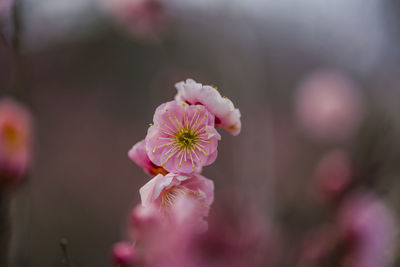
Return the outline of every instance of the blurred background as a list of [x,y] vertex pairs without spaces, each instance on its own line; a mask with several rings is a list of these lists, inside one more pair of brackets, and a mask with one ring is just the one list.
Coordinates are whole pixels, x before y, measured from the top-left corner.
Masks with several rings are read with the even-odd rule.
[[[28,182],[13,195],[13,223],[18,229],[13,238],[14,266],[61,266],[60,238],[65,237],[69,240],[68,250],[75,266],[110,266],[110,250],[113,243],[124,238],[128,213],[140,201],[138,190],[149,178],[127,158],[127,152],[133,144],[144,138],[155,109],[159,104],[171,100],[176,94],[175,83],[190,77],[201,83],[216,85],[222,94],[228,96],[242,113],[242,133],[235,138],[223,131],[217,161],[211,166],[204,168],[204,175],[215,181],[217,198],[232,188],[247,195],[265,217],[291,233],[289,240],[296,242],[306,230],[327,219],[326,209],[313,185],[320,161],[333,150],[351,161],[351,185],[371,192],[384,202],[394,219],[400,216],[400,47],[400,2],[393,0],[338,0],[334,1],[300,0],[202,1],[166,0],[146,11],[143,23],[135,21],[124,8],[117,8],[124,0],[18,0],[21,52],[25,73],[23,98],[32,108],[36,121],[35,164]],[[0,92],[4,95],[10,94],[13,60],[7,43],[13,32],[12,13],[2,15],[2,30],[5,41],[0,46]]]

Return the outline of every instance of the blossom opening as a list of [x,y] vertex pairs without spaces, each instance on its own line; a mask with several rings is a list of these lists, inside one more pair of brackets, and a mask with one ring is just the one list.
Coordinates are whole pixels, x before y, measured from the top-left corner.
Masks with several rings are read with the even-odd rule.
[[172,101],[162,105],[158,108],[154,117],[155,124],[150,127],[146,139],[147,153],[154,164],[161,166],[169,172],[188,173],[193,172],[196,168],[210,164],[215,160],[217,144],[220,137],[214,127],[214,116],[207,111],[203,106],[189,105]]

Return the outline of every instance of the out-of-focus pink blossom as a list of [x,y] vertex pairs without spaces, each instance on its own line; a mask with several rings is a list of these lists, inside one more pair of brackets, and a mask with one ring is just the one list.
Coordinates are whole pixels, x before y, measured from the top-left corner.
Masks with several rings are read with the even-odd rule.
[[344,241],[346,239],[348,251],[344,258],[341,266],[348,267],[378,267],[387,266],[392,259],[395,243],[397,233],[393,217],[391,213],[381,200],[371,194],[361,192],[350,196],[343,203],[342,207],[339,212],[338,218],[338,222]]
[[14,2],[14,0],[1,0],[0,3],[0,17],[2,16],[10,10]]
[[168,217],[164,217],[162,225],[155,230],[159,231],[157,235],[158,236],[152,235],[152,240],[148,239],[146,240],[147,242],[143,244],[144,258],[147,266],[166,266],[187,267],[196,266],[193,256],[192,250],[197,241],[198,237],[207,229],[207,224],[204,220],[199,223],[199,208],[200,202],[189,195],[181,195],[176,198],[175,205],[171,209]]
[[7,98],[0,100],[0,179],[2,183],[7,183],[19,181],[26,173],[31,163],[32,157],[33,125],[31,116],[28,110],[22,105],[11,99]]
[[145,140],[142,140],[134,145],[129,151],[128,154],[129,158],[140,167],[148,174],[151,176],[156,176],[154,175],[161,174],[166,175],[168,172],[163,167],[155,165],[156,164],[152,163],[147,154],[146,149]]
[[158,40],[166,31],[168,27],[169,21],[165,6],[162,0],[103,0],[103,7],[118,23],[134,36],[137,38],[148,40]]
[[217,150],[218,142],[221,138],[219,134],[214,127],[214,117],[203,105],[189,105],[183,102],[171,101],[161,105],[156,109],[153,120],[154,124],[149,129],[145,140],[147,154],[152,162],[157,166],[161,166],[169,172],[178,173],[191,173],[195,172],[197,168],[208,165],[214,162],[217,156]]
[[214,185],[212,181],[198,174],[194,174],[190,176],[174,174],[175,173],[170,173],[165,176],[161,174],[156,176],[140,189],[140,193],[143,207],[148,207],[154,205],[160,209],[165,214],[170,215],[171,210],[176,204],[181,197],[185,196],[196,201],[195,209],[200,227],[204,227],[203,217],[208,216],[210,205],[212,204],[214,197]]
[[337,199],[341,196],[350,184],[352,176],[352,165],[350,157],[346,151],[340,150],[334,150],[324,155],[318,163],[314,175],[313,188],[313,192],[315,196],[319,199],[324,201],[328,200],[329,201]]
[[130,231],[133,239],[137,246],[143,266],[168,266],[185,267],[196,266],[192,264],[191,252],[192,246],[200,234],[204,232],[207,225],[205,221],[199,224],[199,208],[200,202],[189,194],[183,194],[175,197],[174,205],[170,207],[168,216],[154,204],[147,206],[137,206],[132,213]]
[[130,266],[138,261],[138,254],[136,250],[131,242],[124,241],[116,243],[113,247],[112,256],[113,256],[113,260],[116,265],[120,267],[125,266]]
[[225,201],[217,202],[218,205],[213,207],[213,210],[209,218],[209,226],[208,231],[198,237],[192,246],[191,255],[192,261],[196,263],[194,266],[222,267],[225,266],[237,267],[258,266],[275,266],[279,253],[282,244],[277,229],[273,229],[271,225],[252,204],[241,198],[242,203],[237,203],[238,199],[234,200],[230,198],[233,195],[229,195]]
[[[209,228],[206,232],[200,230],[197,223],[199,202],[190,195],[182,194],[177,197],[167,217],[163,216],[158,210],[156,205],[135,208],[136,218],[132,222],[133,235],[143,260],[143,266],[154,267],[164,266],[185,267],[215,267],[230,266],[234,267],[261,266],[273,266],[280,247],[280,242],[273,233],[269,224],[249,205],[240,206],[235,203],[230,202],[214,211],[209,223]],[[146,225],[152,227],[142,228]],[[139,239],[135,234],[139,234]]]
[[155,205],[149,205],[145,207],[142,205],[137,205],[133,210],[131,215],[130,224],[130,233],[135,241],[142,242],[146,242],[146,240],[152,240],[154,236],[158,236],[159,232],[161,232],[162,225],[163,219],[160,212],[160,208]]
[[363,112],[360,94],[354,84],[344,76],[339,73],[332,71],[319,71],[306,78],[299,86],[296,102],[297,115],[300,124],[306,133],[314,139],[328,141],[339,141],[347,139],[355,133],[359,126],[362,119]]
[[176,100],[185,102],[192,105],[204,105],[208,111],[215,115],[215,125],[220,127],[226,130],[233,135],[238,135],[241,130],[241,115],[239,109],[235,108],[231,100],[225,97],[222,97],[216,88],[198,83],[191,79],[174,84],[178,91],[178,92],[175,98]]

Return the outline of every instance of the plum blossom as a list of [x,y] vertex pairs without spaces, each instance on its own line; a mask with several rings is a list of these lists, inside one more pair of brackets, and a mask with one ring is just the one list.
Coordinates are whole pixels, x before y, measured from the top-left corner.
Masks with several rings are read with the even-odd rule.
[[194,200],[196,205],[192,212],[195,211],[198,222],[199,228],[205,228],[205,223],[202,218],[208,216],[210,205],[212,204],[214,197],[214,185],[212,181],[198,174],[193,174],[189,176],[170,173],[165,176],[159,174],[152,179],[139,190],[141,198],[142,206],[146,208],[155,205],[163,214],[167,215],[167,217],[171,215],[171,208],[175,207],[181,197],[186,197]]
[[149,127],[145,141],[147,154],[152,162],[157,166],[161,166],[169,172],[178,173],[190,173],[194,172],[199,168],[210,164],[214,162],[217,156],[217,150],[218,142],[221,138],[219,134],[214,127],[214,117],[203,105],[189,105],[183,102],[171,101],[161,105],[156,109],[153,120],[155,124]]
[[173,205],[169,209],[169,215],[166,217],[160,207],[153,203],[145,206],[141,205],[136,206],[132,213],[130,227],[131,238],[135,244],[135,249],[138,253],[135,263],[140,263],[144,266],[167,266],[188,267],[192,266],[192,258],[190,252],[197,237],[204,232],[205,221],[201,226],[199,223],[198,211],[199,201],[190,194],[177,195]]
[[280,245],[279,236],[266,220],[249,203],[232,203],[232,198],[224,205],[219,207],[212,215],[208,231],[199,231],[197,222],[198,214],[198,201],[189,194],[179,194],[170,210],[170,216],[164,217],[154,202],[148,206],[140,206],[135,208],[132,217],[131,231],[132,237],[136,242],[137,249],[140,253],[141,262],[144,266],[153,267],[158,266],[195,267],[209,266],[213,267],[232,266],[236,267],[253,266],[274,266]]
[[163,167],[155,165],[156,164],[152,163],[147,154],[146,149],[145,140],[142,140],[137,143],[129,150],[128,155],[130,159],[145,171],[145,173],[149,174],[150,176],[154,176],[158,174],[161,174],[166,175],[168,172]]
[[348,195],[342,202],[337,212],[334,222],[321,226],[307,234],[304,240],[300,256],[300,266],[324,266],[329,262],[335,262],[335,266],[346,267],[375,267],[390,266],[394,251],[397,232],[393,216],[383,202],[371,193],[361,191]]
[[222,97],[218,90],[214,87],[198,83],[191,79],[186,79],[188,80],[176,83],[175,86],[178,92],[175,98],[178,101],[182,101],[192,105],[204,105],[210,113],[211,112],[215,117],[215,126],[218,126],[226,130],[233,135],[238,135],[241,130],[241,115],[239,109],[235,108],[231,100],[225,97]]
[[113,256],[113,260],[117,267],[118,266],[129,266],[133,264],[137,261],[138,255],[138,254],[133,245],[131,242],[124,241],[116,243],[113,247],[112,256]]
[[394,219],[391,213],[381,200],[370,193],[359,192],[348,197],[344,202],[338,214],[338,224],[341,230],[342,235],[349,245],[349,250],[344,257],[343,262],[343,267],[376,267],[387,266],[390,262],[395,244],[395,237],[397,233]]
[[25,107],[13,100],[8,98],[0,100],[0,179],[2,183],[15,182],[20,180],[26,173],[31,163],[32,158],[31,154],[32,152],[33,126],[32,119],[29,112]]
[[166,30],[168,26],[169,21],[165,6],[163,2],[159,0],[103,0],[103,7],[107,13],[109,13],[115,20],[119,24],[135,37],[140,39],[157,41]]
[[325,70],[314,73],[301,82],[296,100],[296,110],[300,125],[309,136],[317,140],[328,141],[340,141],[345,140],[353,136],[361,123],[363,110],[361,97],[355,85],[347,78],[343,75],[334,71]]
[[143,257],[146,266],[169,266],[186,267],[195,266],[192,251],[196,243],[198,237],[204,233],[207,226],[205,221],[201,224],[199,224],[198,217],[198,210],[199,202],[189,195],[182,195],[177,197],[174,205],[170,211],[170,216],[164,218],[155,230],[156,232],[152,232],[149,237],[143,244]]
[[353,168],[350,156],[348,152],[344,150],[337,149],[329,152],[324,155],[318,163],[316,169],[314,173],[313,182],[313,192],[317,198],[323,202],[327,201],[338,200],[349,187],[351,185],[353,172]]

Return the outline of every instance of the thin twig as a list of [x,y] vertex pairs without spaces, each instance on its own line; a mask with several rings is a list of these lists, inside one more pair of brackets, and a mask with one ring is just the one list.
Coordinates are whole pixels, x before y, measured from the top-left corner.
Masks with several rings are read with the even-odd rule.
[[68,250],[68,240],[65,238],[61,238],[60,241],[60,245],[63,253],[63,257],[62,262],[64,267],[73,267]]
[[9,200],[6,192],[2,191],[4,192],[0,192],[0,266],[8,266],[9,262],[9,253],[10,231],[10,219]]
[[0,39],[2,43],[3,43],[6,48],[10,47],[9,46],[9,45],[8,41],[6,37],[2,31],[0,31]]
[[28,94],[27,79],[27,70],[24,58],[21,51],[22,43],[22,31],[23,25],[22,16],[23,0],[15,0],[14,5],[12,11],[12,17],[13,31],[11,39],[12,48],[12,59],[13,69],[11,85],[11,90],[12,95],[26,103],[29,101],[26,101],[30,98]]

